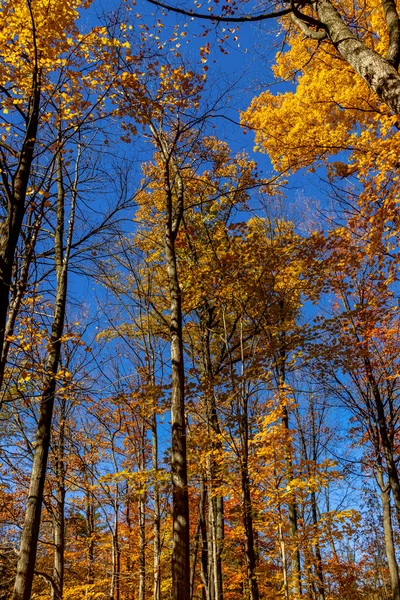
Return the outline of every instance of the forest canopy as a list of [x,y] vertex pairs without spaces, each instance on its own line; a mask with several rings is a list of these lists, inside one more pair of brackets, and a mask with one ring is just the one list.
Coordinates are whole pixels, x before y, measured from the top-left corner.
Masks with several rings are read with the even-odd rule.
[[156,0],[0,0],[0,576],[0,600],[400,600],[400,427],[399,208],[400,22],[397,1],[298,0],[255,3],[236,0],[175,3]]

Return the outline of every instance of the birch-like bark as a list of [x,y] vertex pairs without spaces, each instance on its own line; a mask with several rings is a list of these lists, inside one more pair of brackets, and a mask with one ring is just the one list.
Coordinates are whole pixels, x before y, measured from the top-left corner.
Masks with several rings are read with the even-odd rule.
[[390,495],[391,489],[389,484],[384,484],[383,470],[381,464],[378,464],[377,473],[377,479],[381,492],[381,497],[383,520],[385,547],[386,554],[390,576],[392,595],[392,600],[400,600],[400,587],[399,572],[395,548],[393,530],[391,516],[391,508]]
[[[393,63],[393,56],[385,58],[367,46],[355,35],[345,23],[336,7],[328,0],[316,0],[315,5],[319,21],[325,26],[328,35],[335,47],[346,61],[366,82],[382,101],[388,105],[395,114],[400,115],[400,76]],[[398,53],[398,48],[392,54]]]

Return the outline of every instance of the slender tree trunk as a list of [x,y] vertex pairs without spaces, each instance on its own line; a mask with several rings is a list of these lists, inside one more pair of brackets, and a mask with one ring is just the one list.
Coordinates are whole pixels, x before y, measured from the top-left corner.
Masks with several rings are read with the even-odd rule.
[[286,554],[286,547],[283,535],[281,521],[281,511],[279,506],[279,518],[278,531],[280,547],[281,556],[282,564],[283,584],[284,588],[284,596],[285,600],[289,600],[289,591],[288,576],[288,572]]
[[193,599],[196,570],[198,555],[200,538],[201,524],[201,498],[200,496],[199,514],[198,521],[196,527],[194,538],[194,546],[191,565],[190,576],[190,600]]
[[[197,560],[199,547],[201,541],[201,573],[203,585],[203,591],[207,598],[209,597],[208,583],[208,568],[207,561],[208,557],[207,538],[204,534],[206,526],[205,521],[205,509],[206,491],[203,474],[201,474],[199,509],[199,513],[195,536],[195,547],[193,555],[190,578],[190,599],[193,600]],[[204,591],[206,587],[208,591]]]
[[215,588],[216,590],[215,581],[215,529],[214,518],[211,495],[212,494],[208,493],[208,529],[207,533],[208,545],[208,596],[210,600],[216,600],[215,595]]
[[21,536],[20,550],[13,596],[13,600],[30,600],[34,573],[40,524],[43,494],[50,442],[52,420],[56,386],[56,375],[58,370],[61,350],[61,337],[63,333],[67,291],[68,262],[71,245],[75,211],[77,179],[72,193],[71,214],[68,230],[65,254],[63,256],[65,196],[63,181],[63,167],[61,153],[57,159],[58,163],[57,176],[58,199],[57,210],[57,224],[55,234],[55,252],[57,287],[51,337],[48,346],[45,372],[46,372],[40,405],[28,499],[24,523]]
[[391,517],[390,493],[391,489],[389,485],[384,484],[382,467],[379,464],[377,471],[377,476],[378,484],[381,490],[381,498],[383,517],[385,547],[390,576],[392,593],[392,600],[400,600],[400,587],[398,563],[397,563],[392,524]]
[[[237,407],[238,430],[240,441],[240,454],[239,458],[240,464],[241,489],[242,509],[242,520],[244,528],[244,547],[247,572],[247,578],[245,583],[248,588],[248,592],[250,600],[259,600],[259,596],[258,581],[256,571],[257,558],[255,548],[253,521],[253,511],[251,493],[251,486],[249,472],[249,426],[248,403],[248,396],[245,384],[245,358],[243,340],[242,320],[240,320],[240,341],[241,363],[241,388],[238,394]],[[231,362],[231,373],[233,376],[232,366]]]
[[[301,581],[301,561],[300,552],[298,546],[298,524],[297,507],[294,494],[292,493],[288,501],[289,531],[294,547],[291,554],[292,578],[292,587],[294,598],[298,598],[302,596]],[[281,404],[282,416],[282,425],[288,437],[290,434],[289,419],[289,415],[284,395],[286,380],[286,365],[285,334],[283,328],[285,327],[283,309],[284,310],[283,302],[280,303],[282,332],[280,343],[278,375],[278,392]],[[293,479],[293,466],[291,450],[288,442],[285,451],[286,477],[289,484]]]
[[85,496],[86,502],[86,509],[85,514],[87,537],[87,568],[86,573],[87,591],[86,595],[92,591],[92,587],[94,583],[94,573],[95,551],[95,510],[93,502],[93,497],[89,489],[87,476],[85,473],[85,482],[87,489]]
[[66,493],[65,486],[65,422],[66,418],[65,403],[65,398],[61,400],[60,422],[60,428],[58,441],[56,449],[56,502],[54,522],[54,554],[53,577],[54,586],[52,588],[52,600],[62,600],[63,596],[64,576],[64,561],[65,539],[65,497]]
[[256,572],[256,556],[254,544],[253,516],[252,511],[251,488],[249,476],[248,457],[249,434],[248,429],[248,408],[245,392],[241,400],[242,406],[239,422],[241,445],[241,481],[242,503],[242,516],[245,534],[244,539],[245,554],[247,569],[247,581],[249,589],[250,600],[259,600],[258,582]]
[[377,417],[377,423],[382,446],[384,452],[389,480],[389,483],[391,488],[396,509],[396,515],[400,527],[400,481],[396,463],[394,456],[394,443],[393,434],[391,435],[388,430],[389,429],[384,406],[379,386],[376,380],[370,360],[367,355],[364,360],[367,378],[370,384],[374,398]]
[[211,600],[213,593],[212,579],[210,579],[209,559],[210,553],[210,547],[207,533],[206,518],[206,499],[207,493],[203,475],[202,474],[200,485],[201,494],[200,513],[201,550],[201,577],[203,585],[203,600]]
[[[216,600],[223,600],[223,592],[222,555],[224,535],[224,500],[222,496],[213,494],[213,487],[219,484],[219,469],[211,456],[209,463],[209,499],[211,510],[210,518],[212,546],[212,565],[214,584],[214,595]],[[222,445],[219,439],[221,433],[216,405],[213,381],[213,370],[211,358],[210,337],[213,315],[212,317],[213,309],[207,306],[205,312],[205,319],[201,318],[201,327],[203,343],[203,375],[205,382],[206,413],[208,430],[212,438],[212,447],[218,453],[222,452]]]
[[153,535],[154,539],[153,544],[153,554],[154,558],[153,565],[154,576],[153,583],[153,600],[160,600],[160,596],[161,574],[160,570],[161,550],[160,523],[160,507],[159,484],[158,477],[159,473],[158,468],[158,444],[157,421],[156,413],[154,410],[152,418],[152,466],[154,474],[154,478],[153,523]]
[[241,479],[242,491],[242,499],[243,521],[245,533],[245,552],[247,567],[247,576],[250,594],[250,600],[259,600],[258,583],[256,573],[256,556],[254,548],[254,536],[252,510],[250,482],[248,476],[247,460],[244,460],[242,464],[242,475]]
[[[315,572],[317,581],[318,595],[318,600],[325,600],[325,588],[323,571],[321,550],[319,540],[317,535],[315,535],[315,540],[313,543],[315,558]],[[314,404],[312,400],[311,407],[312,433],[312,459],[314,467],[317,465],[317,438],[315,422]],[[318,528],[318,516],[317,499],[315,491],[312,491],[310,495],[311,503],[312,520],[316,533]]]
[[[26,194],[30,176],[39,122],[40,91],[41,81],[40,72],[36,70],[32,78],[32,91],[30,107],[25,134],[21,150],[18,157],[18,165],[12,179],[8,182],[6,166],[0,164],[2,185],[7,204],[7,212],[5,218],[0,226],[0,358],[3,354],[6,324],[9,304],[9,298],[15,254],[26,208]],[[4,375],[5,361],[0,360],[0,387],[2,384]]]
[[114,497],[113,505],[114,513],[114,519],[112,535],[112,549],[110,595],[110,600],[120,600],[120,573],[121,569],[120,560],[121,555],[119,533],[119,485],[117,482]]
[[[170,158],[165,158],[165,174],[166,212],[165,251],[170,299],[170,337],[171,359],[171,405],[172,451],[171,465],[172,477],[173,531],[172,564],[172,600],[189,600],[190,590],[189,576],[190,572],[189,517],[189,510],[187,480],[186,437],[184,384],[185,380],[184,369],[181,292],[179,283],[175,242],[183,212],[183,198],[184,192],[182,180],[176,168],[170,174]],[[171,178],[175,179],[173,187],[171,184]]]
[[11,337],[13,334],[18,313],[27,288],[29,273],[37,238],[43,218],[44,206],[45,201],[43,198],[39,214],[33,223],[28,223],[30,232],[26,241],[22,267],[18,273],[14,273],[12,288],[12,298],[9,303],[9,307],[0,362],[0,388],[4,378],[5,369],[7,362],[8,354],[11,344]]
[[[145,600],[146,590],[146,514],[146,491],[140,494],[138,507],[139,519],[139,595],[138,600]],[[143,423],[142,434],[142,446],[140,454],[140,463],[139,468],[143,473],[145,469],[145,427]]]

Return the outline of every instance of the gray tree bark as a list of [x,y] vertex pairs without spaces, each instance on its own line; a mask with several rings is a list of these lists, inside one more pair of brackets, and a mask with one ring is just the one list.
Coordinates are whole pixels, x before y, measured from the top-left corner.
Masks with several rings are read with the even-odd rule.
[[[366,82],[382,101],[388,105],[395,114],[400,115],[400,76],[396,68],[393,64],[393,57],[398,56],[399,48],[394,39],[395,32],[392,36],[393,41],[391,52],[387,59],[365,45],[363,41],[359,40],[346,24],[338,11],[329,0],[316,0],[315,5],[319,21],[326,29],[327,34],[338,51],[346,61]],[[394,23],[392,29],[397,28]]]
[[377,474],[377,479],[381,492],[381,498],[383,518],[384,535],[386,556],[387,558],[392,590],[392,600],[400,600],[400,587],[398,563],[397,563],[392,524],[391,517],[390,492],[391,490],[390,485],[384,485],[383,470],[380,465],[378,465]]
[[164,183],[166,206],[165,242],[164,243],[170,299],[170,340],[171,362],[171,406],[172,452],[171,462],[172,480],[173,529],[172,566],[172,600],[189,600],[190,592],[190,555],[189,532],[189,510],[187,480],[186,438],[185,407],[185,389],[182,320],[182,304],[178,273],[175,243],[183,213],[184,201],[184,191],[183,182],[177,167],[171,165],[171,158],[162,143],[164,167]]

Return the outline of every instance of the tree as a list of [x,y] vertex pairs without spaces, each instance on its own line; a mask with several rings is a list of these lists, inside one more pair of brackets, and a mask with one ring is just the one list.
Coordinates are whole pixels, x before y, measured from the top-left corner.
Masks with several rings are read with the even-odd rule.
[[356,15],[364,13],[361,8],[350,6],[342,6],[339,10],[330,0],[323,0],[316,2],[292,2],[288,7],[286,3],[276,3],[271,11],[261,12],[251,6],[246,15],[237,14],[238,7],[227,5],[217,14],[210,6],[210,13],[200,13],[195,10],[185,9],[157,0],[147,0],[152,4],[192,18],[206,19],[216,23],[222,22],[231,23],[246,23],[257,22],[289,15],[292,19],[285,22],[295,24],[297,38],[305,37],[313,41],[313,46],[321,46],[342,59],[361,77],[384,104],[396,115],[400,115],[400,76],[397,70],[400,59],[400,22],[395,2],[391,0],[380,2],[371,2],[370,9],[363,14],[370,14],[378,10],[380,14],[379,23],[374,23],[373,33],[383,48],[376,49],[371,36],[366,36],[353,19]]

